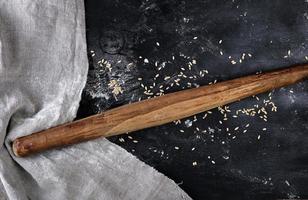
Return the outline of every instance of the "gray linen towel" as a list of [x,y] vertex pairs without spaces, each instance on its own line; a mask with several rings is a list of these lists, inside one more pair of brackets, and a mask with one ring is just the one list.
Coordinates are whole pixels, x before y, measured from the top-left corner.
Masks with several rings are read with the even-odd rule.
[[88,63],[86,53],[84,14],[83,0],[0,0],[0,139],[1,143],[0,156],[0,179],[5,192],[1,197],[11,199],[36,199],[40,200],[91,199],[191,199],[174,182],[134,157],[123,149],[105,139],[99,139],[70,147],[51,151],[25,158],[16,158],[11,151],[11,141],[17,137],[44,129],[73,120],[79,105],[82,90],[86,81]]

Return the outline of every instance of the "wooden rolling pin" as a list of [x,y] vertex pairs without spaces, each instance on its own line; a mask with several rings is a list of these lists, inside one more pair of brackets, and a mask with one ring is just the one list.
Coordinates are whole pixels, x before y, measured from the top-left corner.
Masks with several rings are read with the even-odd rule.
[[16,156],[25,156],[52,148],[66,146],[94,139],[100,137],[107,137],[160,125],[190,116],[199,113],[254,95],[261,93],[280,87],[295,83],[307,77],[308,77],[308,64],[276,71],[239,78],[211,85],[204,86],[197,88],[189,89],[142,101],[126,105],[83,119],[69,123],[33,134],[19,138],[13,141],[13,150]]

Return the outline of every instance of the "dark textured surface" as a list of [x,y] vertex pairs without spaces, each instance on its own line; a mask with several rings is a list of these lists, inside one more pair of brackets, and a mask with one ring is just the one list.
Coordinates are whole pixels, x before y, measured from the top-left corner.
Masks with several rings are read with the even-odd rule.
[[[103,1],[86,1],[87,38],[90,62],[89,80],[83,96],[79,117],[87,116],[114,107],[147,98],[141,85],[149,86],[155,84],[151,91],[158,92],[161,86],[166,93],[207,84],[215,80],[220,81],[264,71],[280,68],[299,63],[307,63],[308,48],[308,3],[303,0],[247,1],[185,0],[138,1],[128,0],[124,1],[107,0]],[[194,199],[266,199],[289,198],[308,198],[308,81],[257,96],[261,99],[251,98],[229,105],[231,112],[227,114],[228,120],[223,120],[224,116],[216,109],[204,119],[202,114],[183,120],[181,124],[170,124],[137,132],[127,135],[109,139],[131,152],[140,159],[174,180]],[[257,105],[267,110],[267,122],[257,115],[253,117],[238,113],[238,118],[233,118],[237,110],[244,108],[251,108]],[[124,93],[114,96],[107,83],[116,79]],[[184,66],[186,75],[193,78],[182,78],[178,85],[169,86],[175,80]],[[112,65],[111,71],[96,63],[103,58]],[[272,106],[263,100],[273,101],[277,107],[277,112],[271,112]],[[186,64],[196,59],[196,63],[189,71]],[[204,77],[200,77],[200,70],[208,70]],[[165,62],[165,67],[161,70],[157,69]],[[246,57],[239,63],[244,52]],[[165,81],[163,76],[172,77]],[[231,64],[231,60],[235,60],[237,64]],[[153,79],[158,72],[160,77]],[[144,62],[145,57],[150,63]]]

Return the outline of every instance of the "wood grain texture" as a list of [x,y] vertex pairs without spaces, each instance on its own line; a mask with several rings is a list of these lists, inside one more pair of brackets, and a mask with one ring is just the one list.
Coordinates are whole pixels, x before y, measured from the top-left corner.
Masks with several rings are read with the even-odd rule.
[[13,150],[16,156],[25,156],[52,148],[66,146],[101,137],[107,137],[133,131],[160,125],[180,119],[209,110],[213,108],[231,103],[250,96],[258,94],[277,88],[292,84],[308,77],[308,65],[301,65],[294,67],[256,75],[253,75],[202,87],[181,91],[150,99],[126,105],[80,120],[19,138],[13,141]]

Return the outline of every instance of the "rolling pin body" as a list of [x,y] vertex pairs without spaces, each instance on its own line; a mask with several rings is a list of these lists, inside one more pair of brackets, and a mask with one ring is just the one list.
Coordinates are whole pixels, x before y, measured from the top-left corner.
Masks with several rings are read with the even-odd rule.
[[52,148],[65,146],[82,142],[100,137],[107,137],[160,125],[180,119],[209,110],[213,108],[231,103],[244,98],[298,82],[308,76],[308,64],[266,73],[239,78],[215,84],[177,92],[122,106],[96,115],[36,133],[16,139],[13,143],[13,150],[16,156],[25,156]]

